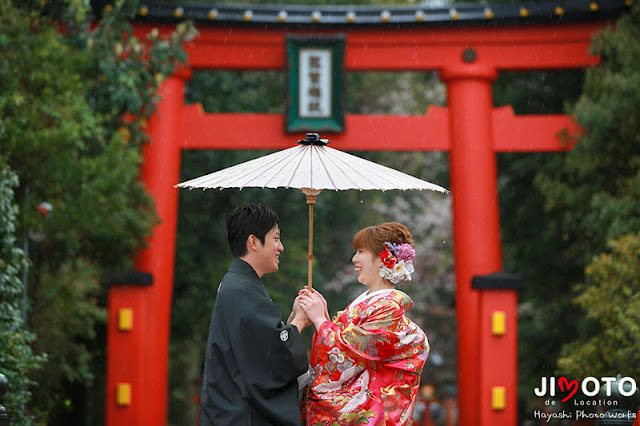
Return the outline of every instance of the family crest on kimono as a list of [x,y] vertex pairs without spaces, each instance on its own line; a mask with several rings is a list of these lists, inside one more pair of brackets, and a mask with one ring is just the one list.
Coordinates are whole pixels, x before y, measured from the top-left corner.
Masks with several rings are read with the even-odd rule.
[[365,423],[371,425],[410,425],[419,390],[421,374],[429,352],[427,335],[405,315],[413,306],[412,298],[394,287],[402,280],[411,280],[415,255],[413,237],[405,226],[394,221],[382,224],[361,229],[353,238],[353,245],[356,252],[352,259],[359,282],[369,288],[330,320],[324,297],[314,289],[302,289],[297,301],[317,329],[314,335],[310,362],[314,377],[301,404],[302,419],[307,425],[352,425]]

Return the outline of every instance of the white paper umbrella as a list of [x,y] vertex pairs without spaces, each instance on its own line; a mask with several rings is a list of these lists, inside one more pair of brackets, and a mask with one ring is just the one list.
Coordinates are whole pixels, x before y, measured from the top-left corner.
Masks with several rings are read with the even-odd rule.
[[243,188],[248,187],[271,188],[299,188],[305,193],[309,207],[309,261],[308,286],[312,287],[313,231],[313,208],[318,194],[324,189],[339,190],[355,189],[360,190],[428,190],[449,193],[445,188],[409,175],[396,170],[326,146],[329,141],[321,138],[315,133],[307,133],[305,140],[298,141],[299,145],[205,175],[176,185],[180,188]]

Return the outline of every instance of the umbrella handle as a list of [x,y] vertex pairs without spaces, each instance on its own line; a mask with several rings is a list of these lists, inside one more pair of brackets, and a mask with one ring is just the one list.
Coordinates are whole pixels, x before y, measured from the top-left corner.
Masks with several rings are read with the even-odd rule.
[[306,195],[307,203],[309,207],[309,237],[308,260],[308,282],[307,286],[312,289],[313,263],[313,233],[314,211],[314,206],[316,202],[317,196],[321,191],[307,188],[302,188],[303,193]]
[[311,204],[308,200],[309,210],[309,237],[308,260],[308,284],[307,284],[310,289],[312,288],[313,264],[313,225],[314,207],[315,201],[311,202]]

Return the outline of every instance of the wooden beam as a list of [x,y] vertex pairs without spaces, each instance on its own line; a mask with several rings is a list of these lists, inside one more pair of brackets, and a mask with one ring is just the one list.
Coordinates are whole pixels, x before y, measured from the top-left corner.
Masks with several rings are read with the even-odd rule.
[[[602,22],[588,22],[557,25],[540,25],[493,27],[369,29],[324,30],[307,31],[278,28],[260,29],[261,37],[255,37],[255,29],[243,27],[199,27],[200,36],[184,46],[189,56],[189,66],[195,69],[244,70],[286,70],[285,40],[286,34],[331,34],[340,33],[348,35],[345,56],[346,71],[433,71],[463,63],[462,53],[467,49],[474,49],[476,57],[474,64],[491,66],[498,70],[525,70],[564,69],[590,66],[598,63],[598,58],[588,52],[593,33],[607,24]],[[136,36],[143,37],[156,27],[166,34],[172,30],[174,26],[167,24],[158,25],[136,24],[135,31]]]
[[567,151],[574,147],[578,136],[581,130],[569,115],[562,114],[520,115],[514,115],[513,109],[509,106],[494,108],[492,117],[494,150],[498,152],[534,152]]
[[[352,114],[346,116],[346,131],[340,134],[324,133],[323,137],[330,139],[333,148],[349,151],[448,151],[450,147],[448,112],[446,108],[431,106],[426,115],[360,115]],[[285,116],[278,114],[206,113],[196,104],[184,108],[181,130],[181,148],[191,150],[201,149],[220,150],[275,150],[288,148],[304,137],[304,133],[286,133],[285,128]],[[568,115],[529,115],[515,116],[511,107],[494,108],[492,119],[495,152],[520,152],[565,151],[573,147],[573,143],[565,143],[558,135],[567,129],[571,135],[578,132],[578,127]]]
[[[253,114],[227,113],[205,114],[199,106],[193,105],[185,108],[183,113],[181,147],[185,149],[255,150],[282,149],[294,146],[297,141],[304,138],[304,132],[290,133],[285,132],[285,116],[277,114]],[[428,114],[419,116],[370,115],[346,115],[345,133],[322,133],[323,137],[331,140],[331,146],[337,149],[353,151],[448,151],[448,133],[446,115],[446,109],[438,108]]]

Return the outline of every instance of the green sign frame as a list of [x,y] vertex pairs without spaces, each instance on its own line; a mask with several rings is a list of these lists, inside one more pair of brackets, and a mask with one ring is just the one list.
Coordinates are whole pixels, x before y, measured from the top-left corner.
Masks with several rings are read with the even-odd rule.
[[288,90],[287,101],[286,132],[344,132],[345,127],[344,110],[345,74],[344,57],[347,35],[339,34],[320,36],[289,35],[286,38],[286,42]]

